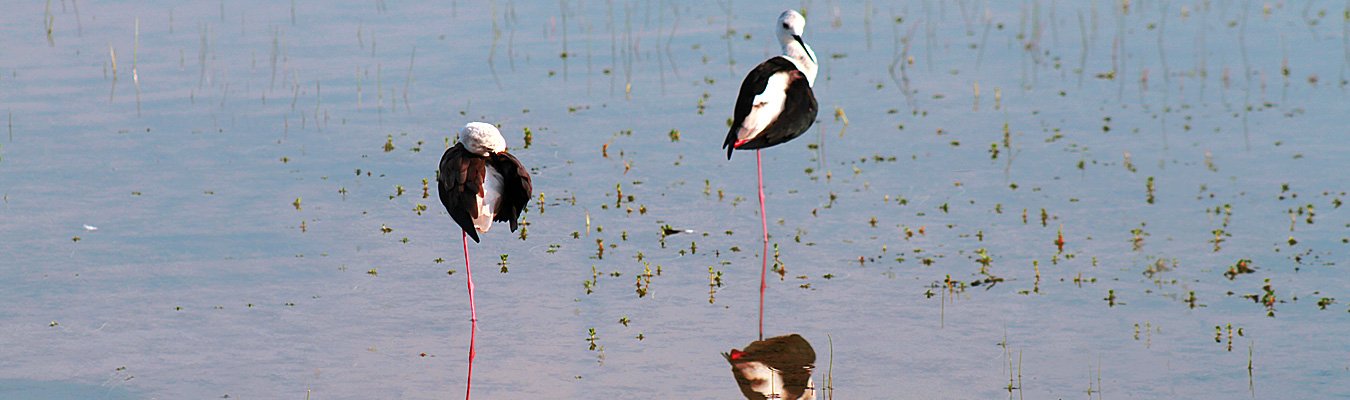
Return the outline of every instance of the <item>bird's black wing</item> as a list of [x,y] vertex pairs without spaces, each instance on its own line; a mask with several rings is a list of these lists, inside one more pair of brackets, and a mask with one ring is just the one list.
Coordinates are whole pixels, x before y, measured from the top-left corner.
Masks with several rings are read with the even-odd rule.
[[814,363],[816,356],[812,347],[803,337],[797,334],[791,334],[753,342],[743,350],[749,355],[745,360],[752,361],[761,361],[776,369],[783,369],[793,367],[810,366]]
[[738,149],[759,149],[769,147],[789,141],[803,134],[813,125],[818,113],[818,104],[808,81],[803,73],[794,69],[786,73],[789,74],[784,107],[778,117],[753,139],[741,145]]
[[722,147],[727,150],[727,156],[730,160],[737,137],[737,132],[747,116],[753,107],[754,98],[764,92],[770,78],[776,73],[786,71],[795,71],[797,67],[784,57],[775,56],[761,63],[747,75],[741,86],[734,111],[732,124]]
[[746,349],[750,352],[756,344],[763,343],[769,344],[770,348],[756,352],[762,354],[760,358],[765,364],[781,372],[783,376],[784,390],[791,396],[800,396],[807,389],[813,371],[816,355],[810,344],[801,336],[797,334],[777,337],[754,343]]
[[468,152],[461,144],[456,144],[444,153],[439,166],[438,187],[440,198],[448,213],[467,235],[477,242],[479,238],[472,220],[478,216],[477,197],[481,193],[486,171],[486,159]]
[[532,182],[527,168],[521,164],[517,158],[504,151],[492,155],[489,160],[493,168],[502,175],[503,192],[495,209],[497,210],[494,221],[509,222],[513,232],[517,229],[519,216],[524,210],[532,195]]

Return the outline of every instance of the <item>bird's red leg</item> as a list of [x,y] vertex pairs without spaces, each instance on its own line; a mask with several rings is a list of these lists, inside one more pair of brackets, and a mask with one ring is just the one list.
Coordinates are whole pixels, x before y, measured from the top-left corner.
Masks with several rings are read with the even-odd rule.
[[767,287],[766,283],[768,246],[767,218],[764,205],[765,201],[763,186],[762,169],[761,150],[756,150],[758,186],[758,192],[761,211],[761,219],[763,231],[763,244],[762,263],[760,293],[759,316],[759,340],[763,340],[763,331],[764,299],[765,291]]
[[474,348],[476,333],[476,310],[474,300],[474,286],[471,273],[467,243],[467,233],[462,232],[462,237],[467,283],[471,313],[471,329],[470,344],[468,354],[468,374],[466,386],[466,400],[469,399],[471,389],[472,373],[472,367],[475,354]]

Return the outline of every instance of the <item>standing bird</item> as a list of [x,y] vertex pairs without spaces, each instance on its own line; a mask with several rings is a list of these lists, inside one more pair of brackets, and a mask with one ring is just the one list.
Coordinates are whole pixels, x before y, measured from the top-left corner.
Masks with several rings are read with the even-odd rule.
[[505,140],[495,126],[481,122],[470,122],[460,131],[458,143],[446,150],[441,159],[437,178],[440,199],[449,214],[461,229],[471,317],[471,336],[468,357],[468,376],[466,386],[466,400],[470,392],[477,317],[473,294],[474,290],[469,260],[467,241],[469,237],[479,243],[479,233],[487,233],[494,221],[509,222],[513,232],[517,229],[519,217],[529,200],[532,192],[531,178],[526,168],[513,156],[506,152]]
[[776,399],[815,400],[815,390],[811,377],[814,367],[815,353],[809,342],[796,333],[753,342],[743,350],[734,349],[722,355],[731,364],[733,374],[744,396],[748,399]]
[[789,141],[805,133],[813,124],[818,112],[818,105],[812,90],[818,67],[814,51],[801,39],[806,19],[795,10],[787,10],[780,15],[776,31],[784,54],[766,60],[749,73],[742,84],[735,108],[733,121],[723,145],[730,160],[733,150],[756,150],[757,173],[764,248],[760,292],[759,338],[763,339],[763,302],[766,283],[768,237],[764,201],[761,149]]

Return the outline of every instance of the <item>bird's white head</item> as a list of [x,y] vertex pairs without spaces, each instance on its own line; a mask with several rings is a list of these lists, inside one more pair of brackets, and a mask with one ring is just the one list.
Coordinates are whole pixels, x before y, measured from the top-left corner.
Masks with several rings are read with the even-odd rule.
[[469,152],[483,156],[487,156],[494,153],[505,151],[506,145],[504,138],[496,127],[490,124],[482,122],[471,122],[466,124],[459,134],[459,140]]
[[793,40],[794,36],[800,36],[803,34],[805,25],[805,17],[795,10],[790,9],[784,11],[780,16],[778,20],[779,25],[778,30],[780,42],[785,44]]
[[807,77],[809,83],[813,84],[817,69],[817,63],[814,51],[802,38],[806,22],[805,17],[795,10],[788,9],[780,15],[776,29],[778,38],[783,48],[783,55],[794,62]]

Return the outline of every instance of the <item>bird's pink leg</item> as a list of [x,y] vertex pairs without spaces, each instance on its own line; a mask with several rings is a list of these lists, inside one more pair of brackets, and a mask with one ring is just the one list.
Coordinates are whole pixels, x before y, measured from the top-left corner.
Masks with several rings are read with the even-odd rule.
[[472,373],[472,367],[475,356],[474,345],[476,334],[476,309],[474,301],[474,286],[471,273],[467,243],[467,233],[462,232],[462,237],[467,283],[471,313],[471,329],[470,344],[468,354],[468,374],[466,386],[466,400],[469,399],[471,389]]
[[759,340],[763,340],[763,332],[764,298],[767,286],[766,282],[768,249],[767,217],[765,213],[765,198],[763,186],[761,150],[756,150],[757,171],[758,183],[758,192],[761,211],[761,219],[763,231],[763,244],[762,263],[760,293],[759,316]]

